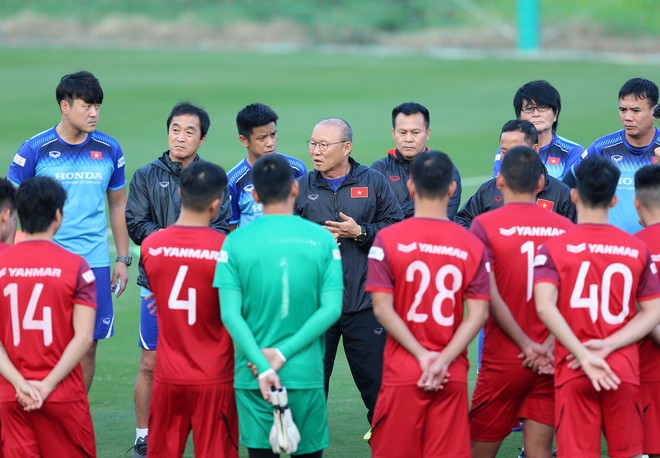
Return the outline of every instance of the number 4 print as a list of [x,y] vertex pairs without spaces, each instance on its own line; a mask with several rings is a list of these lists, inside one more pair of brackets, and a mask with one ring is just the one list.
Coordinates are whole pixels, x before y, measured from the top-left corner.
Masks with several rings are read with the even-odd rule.
[[[599,291],[599,284],[589,284],[588,297],[582,297],[585,286],[585,282],[590,266],[590,261],[583,261],[580,267],[575,285],[570,300],[570,308],[588,308],[591,320],[595,323],[598,319],[599,309],[605,323],[612,325],[622,324],[629,313],[633,279],[631,270],[625,264],[617,263],[610,264],[604,271],[601,284],[600,304],[598,299]],[[620,274],[623,279],[622,310],[618,315],[612,315],[610,308],[611,284],[613,275]]]
[[178,271],[168,300],[168,308],[176,310],[188,310],[188,324],[191,325],[195,324],[196,320],[196,288],[188,288],[188,300],[183,300],[179,299],[184,280],[188,270],[188,265],[181,265]]

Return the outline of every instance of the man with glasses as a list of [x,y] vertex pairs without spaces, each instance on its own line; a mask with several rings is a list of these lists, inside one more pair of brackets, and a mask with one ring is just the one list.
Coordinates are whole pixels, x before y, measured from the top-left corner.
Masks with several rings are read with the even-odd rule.
[[[581,145],[556,134],[561,106],[561,100],[559,92],[551,84],[544,80],[535,80],[527,83],[518,89],[515,95],[513,103],[517,119],[530,121],[537,129],[539,136],[539,155],[550,176],[560,179],[569,171],[573,163],[578,160],[584,149]],[[502,151],[498,149],[495,160],[493,177],[497,175],[500,169],[503,156]]]
[[352,131],[350,125],[341,119],[329,118],[321,121],[315,126],[308,144],[314,170],[298,179],[300,191],[295,204],[295,213],[321,225],[333,234],[340,248],[344,273],[344,298],[341,318],[326,332],[325,373],[325,387],[327,392],[340,337],[343,337],[344,347],[350,369],[368,412],[367,416],[370,423],[380,385],[385,334],[383,328],[376,320],[372,310],[371,297],[365,290],[367,267],[367,256],[376,234],[380,229],[403,219],[401,208],[385,177],[380,173],[356,162],[350,155],[352,151]]

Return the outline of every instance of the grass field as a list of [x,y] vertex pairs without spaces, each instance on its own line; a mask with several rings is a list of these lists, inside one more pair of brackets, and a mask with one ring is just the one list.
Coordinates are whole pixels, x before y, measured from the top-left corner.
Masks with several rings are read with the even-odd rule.
[[[616,63],[488,60],[440,60],[418,55],[369,55],[342,53],[268,54],[252,53],[214,53],[182,49],[133,52],[124,50],[56,50],[0,49],[0,84],[4,89],[0,98],[0,162],[8,165],[21,142],[54,124],[60,119],[53,91],[62,74],[81,69],[94,71],[106,91],[99,128],[120,140],[127,159],[127,176],[167,149],[165,120],[173,103],[186,99],[203,105],[211,114],[212,126],[200,154],[228,169],[244,155],[236,138],[234,119],[237,111],[250,102],[260,101],[271,105],[279,114],[279,150],[304,160],[310,166],[305,144],[317,119],[337,115],[351,122],[354,132],[354,158],[368,165],[392,146],[390,116],[392,106],[414,99],[431,109],[432,147],[449,152],[465,180],[463,201],[492,170],[492,161],[501,125],[513,116],[512,95],[523,82],[543,78],[553,83],[562,94],[563,106],[559,127],[560,134],[585,145],[597,137],[621,127],[617,115],[617,93],[624,80],[638,75],[659,81],[660,66],[630,66]],[[90,395],[100,457],[120,457],[134,439],[132,390],[138,359],[136,344],[138,292],[135,282],[137,267],[131,267],[130,289],[116,302],[116,336],[99,346],[97,375]],[[326,457],[368,457],[369,447],[360,439],[368,427],[363,406],[340,354],[329,398],[331,441]],[[508,439],[500,455],[506,457],[514,456],[521,441],[517,432]]]

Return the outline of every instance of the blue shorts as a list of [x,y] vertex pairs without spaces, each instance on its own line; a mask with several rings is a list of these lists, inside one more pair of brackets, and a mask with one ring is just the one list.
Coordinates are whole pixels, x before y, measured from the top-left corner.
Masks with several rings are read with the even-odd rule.
[[114,335],[114,317],[111,288],[111,284],[110,267],[91,268],[96,278],[97,305],[96,320],[94,332],[94,340],[106,339]]
[[150,311],[146,305],[154,299],[146,300],[144,298],[152,294],[148,289],[141,287],[140,296],[141,296],[140,309],[139,337],[138,346],[146,350],[156,350],[156,346],[158,338],[158,326],[156,314],[150,314]]

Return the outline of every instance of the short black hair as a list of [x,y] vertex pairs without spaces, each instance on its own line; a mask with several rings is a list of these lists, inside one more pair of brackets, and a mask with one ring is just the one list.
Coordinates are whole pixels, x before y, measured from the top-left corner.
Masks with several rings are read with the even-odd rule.
[[48,229],[55,219],[57,210],[62,211],[67,197],[66,192],[62,186],[54,179],[47,177],[40,176],[31,178],[21,183],[16,193],[16,204],[18,215],[22,230],[28,234],[32,234],[44,232]]
[[624,83],[619,92],[619,100],[629,95],[633,95],[639,99],[647,99],[651,108],[658,104],[659,94],[658,86],[653,82],[649,80],[637,77],[629,80]]
[[67,100],[71,105],[76,98],[90,104],[102,104],[103,100],[103,91],[97,78],[91,72],[85,71],[80,71],[76,73],[64,75],[61,79],[56,89],[56,99],[59,105],[62,100]]
[[589,156],[575,169],[576,183],[576,187],[580,201],[591,208],[608,208],[615,194],[621,172],[610,160],[600,156]]
[[549,106],[556,115],[556,119],[552,126],[552,131],[555,132],[558,125],[559,116],[561,109],[561,98],[559,92],[547,80],[535,80],[527,83],[518,89],[514,97],[513,104],[516,116],[519,118],[522,110],[523,100],[533,102],[538,106]]
[[657,119],[660,119],[660,105],[656,105],[653,112],[653,116]]
[[399,105],[395,107],[392,111],[392,127],[395,128],[396,121],[396,117],[400,114],[404,114],[405,116],[409,116],[414,114],[421,113],[424,119],[427,130],[430,124],[430,115],[428,109],[424,106],[418,103],[414,102],[407,102]]
[[413,160],[410,167],[410,170],[416,193],[420,198],[426,198],[430,199],[439,198],[443,198],[447,193],[450,185],[453,180],[453,174],[454,166],[451,160],[447,154],[443,152],[435,150],[421,152]]
[[261,103],[253,103],[248,105],[238,112],[236,119],[237,128],[239,134],[248,139],[252,133],[254,128],[267,125],[271,123],[277,123],[278,115],[268,106]]
[[15,199],[16,189],[12,183],[8,179],[4,178],[0,178],[0,212],[7,208],[13,211],[16,209],[16,204]]
[[225,172],[220,166],[204,160],[198,160],[193,162],[182,170],[180,179],[181,201],[181,206],[195,212],[202,212],[216,199],[222,199],[228,180]]
[[660,209],[660,164],[652,164],[639,168],[634,176],[635,184],[635,191],[637,199],[642,206],[648,208],[656,208]]
[[500,138],[503,133],[508,132],[520,132],[524,134],[524,139],[526,143],[530,146],[534,145],[539,143],[539,138],[538,131],[534,125],[530,122],[526,120],[516,119],[507,121],[501,128]]
[[502,160],[501,168],[500,172],[505,180],[506,186],[514,192],[527,194],[535,192],[540,177],[545,175],[544,166],[535,150],[527,146],[516,146],[509,150]]
[[167,119],[166,125],[168,132],[173,118],[176,116],[185,115],[190,115],[197,116],[199,120],[201,133],[200,138],[204,138],[209,130],[211,124],[209,115],[203,108],[196,106],[189,102],[179,102],[174,106]]
[[291,190],[291,185],[294,179],[293,171],[287,160],[278,153],[261,156],[255,163],[252,168],[252,178],[255,189],[262,203],[266,205],[286,201],[290,194]]

